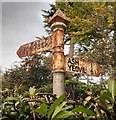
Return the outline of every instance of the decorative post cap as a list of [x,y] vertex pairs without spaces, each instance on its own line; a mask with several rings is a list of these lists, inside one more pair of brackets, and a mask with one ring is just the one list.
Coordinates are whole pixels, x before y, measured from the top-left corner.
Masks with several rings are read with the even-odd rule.
[[55,14],[51,17],[48,23],[50,25],[51,25],[56,22],[61,22],[67,24],[69,23],[69,20],[68,19],[63,13],[60,9],[58,9]]

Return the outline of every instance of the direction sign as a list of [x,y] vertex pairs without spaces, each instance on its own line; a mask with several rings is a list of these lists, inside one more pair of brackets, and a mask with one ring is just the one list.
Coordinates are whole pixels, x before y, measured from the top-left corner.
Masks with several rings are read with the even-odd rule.
[[28,56],[35,54],[39,52],[44,52],[49,50],[52,49],[52,36],[52,35],[45,38],[41,38],[35,41],[25,44],[21,46],[20,47],[17,52],[17,54],[20,58]]
[[102,71],[100,66],[96,63],[95,62],[91,62],[81,59],[80,59],[76,57],[75,58],[73,57],[74,58],[69,58],[67,55],[65,58],[65,71],[75,73],[84,74],[88,76],[94,76],[98,77],[101,73],[101,71]]

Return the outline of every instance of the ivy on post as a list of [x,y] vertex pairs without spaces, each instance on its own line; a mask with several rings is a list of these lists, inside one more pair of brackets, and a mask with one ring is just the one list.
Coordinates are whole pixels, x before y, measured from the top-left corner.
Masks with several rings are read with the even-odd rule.
[[65,72],[64,67],[64,33],[66,26],[67,23],[68,25],[69,21],[66,16],[62,13],[62,11],[58,9],[56,12],[51,18],[48,23],[51,27],[52,32],[53,36],[53,50],[52,54],[53,68],[53,94],[57,94],[55,95],[59,96],[65,93],[64,84],[64,70]]

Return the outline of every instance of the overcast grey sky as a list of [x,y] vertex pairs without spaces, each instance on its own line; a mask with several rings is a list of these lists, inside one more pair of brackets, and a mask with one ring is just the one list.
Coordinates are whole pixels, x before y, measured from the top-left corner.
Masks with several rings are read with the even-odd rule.
[[[2,2],[2,63],[0,63],[1,64],[3,69],[12,67],[10,66],[16,61],[20,61],[20,59],[17,55],[16,52],[21,45],[27,43],[31,41],[34,41],[36,36],[40,36],[39,37],[43,36],[47,36],[47,33],[45,32],[43,20],[42,13],[42,11],[40,10],[44,9],[48,10],[49,8],[49,4],[54,2],[46,2],[50,0],[43,0],[45,2]],[[52,1],[54,1],[55,0],[51,0]]]

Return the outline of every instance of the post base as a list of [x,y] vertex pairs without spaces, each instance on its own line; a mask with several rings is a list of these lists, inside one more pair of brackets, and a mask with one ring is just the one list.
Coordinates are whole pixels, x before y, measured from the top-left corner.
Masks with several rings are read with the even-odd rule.
[[56,96],[59,96],[64,94],[65,93],[64,82],[64,72],[53,72],[53,94],[56,94]]

